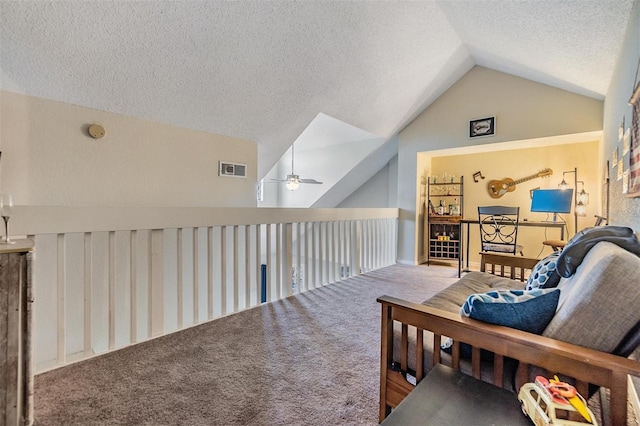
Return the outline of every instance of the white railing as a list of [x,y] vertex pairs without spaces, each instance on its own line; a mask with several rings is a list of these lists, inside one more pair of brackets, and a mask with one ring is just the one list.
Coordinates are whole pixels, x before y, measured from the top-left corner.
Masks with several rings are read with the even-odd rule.
[[[258,305],[395,263],[398,209],[313,209],[70,207],[17,207],[9,225],[13,235],[26,235],[35,240],[35,322],[34,331],[36,371],[41,372],[180,330]],[[262,265],[266,265],[265,281],[262,280]]]

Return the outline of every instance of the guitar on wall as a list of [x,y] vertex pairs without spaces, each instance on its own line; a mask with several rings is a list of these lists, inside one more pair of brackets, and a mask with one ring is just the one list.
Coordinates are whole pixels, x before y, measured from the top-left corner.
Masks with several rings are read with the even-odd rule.
[[537,178],[542,178],[550,176],[554,173],[550,168],[545,168],[537,173],[517,180],[514,180],[510,178],[506,178],[501,180],[493,180],[489,181],[487,185],[487,189],[489,194],[492,198],[496,199],[501,197],[508,192],[513,192],[515,189],[517,184],[523,183],[523,182]]

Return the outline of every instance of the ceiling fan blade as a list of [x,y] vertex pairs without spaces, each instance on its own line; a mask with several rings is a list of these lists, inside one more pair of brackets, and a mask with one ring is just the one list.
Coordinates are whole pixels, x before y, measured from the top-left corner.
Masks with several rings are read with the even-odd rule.
[[320,182],[314,179],[299,179],[300,184],[301,183],[310,184],[321,184],[324,182]]

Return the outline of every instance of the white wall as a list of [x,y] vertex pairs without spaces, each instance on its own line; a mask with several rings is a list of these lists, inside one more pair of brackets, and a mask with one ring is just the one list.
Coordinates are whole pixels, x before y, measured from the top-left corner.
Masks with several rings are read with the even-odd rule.
[[[617,146],[619,150],[619,155],[622,155],[622,143],[618,141],[618,129],[624,117],[625,129],[631,127],[631,114],[632,110],[628,103],[633,89],[640,79],[640,73],[638,69],[640,61],[640,2],[636,1],[633,7],[627,30],[620,54],[605,101],[604,112],[603,145],[602,143],[600,170],[604,171],[604,164],[606,160],[611,160],[613,148]],[[622,180],[616,180],[617,168],[610,168],[611,184],[611,208],[610,212],[611,218],[610,224],[628,226],[640,232],[640,197],[634,198],[628,198],[622,192]],[[623,156],[624,169],[629,170],[629,153]]]
[[[91,205],[239,207],[254,207],[256,203],[257,148],[254,142],[151,122],[135,118],[3,91],[0,95],[0,147],[2,154],[0,169],[0,188],[15,195],[16,203],[24,205],[66,205],[70,206]],[[218,177],[218,160],[247,164],[247,179]],[[103,139],[92,139],[86,132],[90,123],[100,123],[107,131]]]
[[[418,262],[416,220],[418,188],[417,154],[421,152],[454,147],[474,146],[484,144],[589,132],[602,130],[602,102],[597,100],[579,95],[503,73],[476,66],[464,76],[399,134],[398,171],[398,200],[400,209],[399,232],[399,262],[414,263]],[[468,139],[468,120],[495,115],[497,123],[496,137]],[[500,164],[486,165],[495,168]]]
[[[323,183],[322,185],[308,184],[301,184],[299,189],[291,192],[285,188],[284,183],[278,184],[270,183],[271,179],[285,179],[287,175],[291,173],[291,148],[265,177],[265,194],[263,202],[258,205],[262,207],[334,207],[348,195],[362,180],[362,174],[359,181],[353,184],[353,170],[367,163],[367,157],[376,152],[385,142],[383,138],[372,138],[322,146],[314,149],[295,149],[295,165],[294,172],[302,179],[315,179]],[[326,203],[320,206],[316,204],[319,199],[336,190],[340,193],[338,202]],[[370,174],[376,173],[377,169]]]
[[340,208],[376,208],[397,207],[397,155],[382,169],[368,181],[359,188],[346,199],[337,206]]

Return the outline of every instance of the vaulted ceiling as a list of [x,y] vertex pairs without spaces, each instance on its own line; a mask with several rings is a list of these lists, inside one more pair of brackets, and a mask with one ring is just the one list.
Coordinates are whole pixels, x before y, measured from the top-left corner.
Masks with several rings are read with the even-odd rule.
[[257,141],[259,149],[258,177],[264,176],[320,112],[382,138],[390,138],[475,64],[502,71],[600,99],[606,92],[634,0],[518,0],[364,1],[61,1],[0,1],[0,89],[205,131]]

